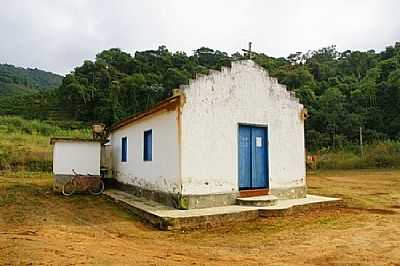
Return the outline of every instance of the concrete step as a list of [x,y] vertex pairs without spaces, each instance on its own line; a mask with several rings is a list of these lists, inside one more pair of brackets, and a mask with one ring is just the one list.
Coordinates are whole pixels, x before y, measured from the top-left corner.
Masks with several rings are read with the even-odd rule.
[[262,195],[264,196],[247,197],[241,198],[237,198],[236,201],[237,205],[246,206],[263,207],[267,206],[271,206],[275,205],[278,199],[276,196],[272,195]]

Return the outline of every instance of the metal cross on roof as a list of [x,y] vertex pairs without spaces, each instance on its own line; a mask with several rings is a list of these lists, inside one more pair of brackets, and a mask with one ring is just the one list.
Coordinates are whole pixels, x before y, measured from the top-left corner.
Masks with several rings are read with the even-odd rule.
[[244,49],[241,50],[245,52],[245,57],[248,57],[248,59],[252,59],[252,56],[256,54],[256,53],[252,51],[252,42],[249,42],[248,50]]

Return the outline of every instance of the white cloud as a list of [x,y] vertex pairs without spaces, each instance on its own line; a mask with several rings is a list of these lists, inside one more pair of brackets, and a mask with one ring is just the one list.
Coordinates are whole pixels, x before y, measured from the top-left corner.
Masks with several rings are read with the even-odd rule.
[[155,0],[137,1],[73,0],[57,1],[3,0],[0,12],[0,62],[8,62],[19,66],[36,67],[60,73],[67,73],[87,59],[93,59],[96,53],[112,47],[118,47],[133,54],[137,50],[153,49],[163,44],[173,51],[183,50],[189,53],[203,45],[231,53],[247,46],[247,41],[252,41],[256,50],[274,56],[286,56],[293,52],[319,48],[336,43],[339,50],[354,49],[366,50],[371,49],[381,50],[386,46],[400,40],[400,21],[397,14],[400,9],[400,3],[396,0],[290,0],[273,1],[251,0],[244,1],[226,0]]

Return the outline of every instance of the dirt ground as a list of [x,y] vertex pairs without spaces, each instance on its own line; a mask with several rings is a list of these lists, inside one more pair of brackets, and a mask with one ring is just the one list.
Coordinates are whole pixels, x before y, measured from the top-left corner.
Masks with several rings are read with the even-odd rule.
[[347,206],[343,208],[313,210],[288,217],[270,218],[205,230],[170,232],[159,231],[142,223],[102,197],[80,195],[69,198],[51,193],[51,176],[47,174],[19,173],[3,173],[0,177],[0,265],[68,265],[85,264],[108,265],[310,265],[400,265],[400,170],[365,170],[361,171],[327,171],[310,173],[308,178],[309,192],[322,195],[343,197]]

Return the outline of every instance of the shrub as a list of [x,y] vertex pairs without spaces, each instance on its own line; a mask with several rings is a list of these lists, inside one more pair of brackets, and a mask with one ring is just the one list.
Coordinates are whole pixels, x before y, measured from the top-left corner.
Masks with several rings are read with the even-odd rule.
[[361,158],[357,155],[350,151],[343,151],[342,149],[342,151],[322,153],[318,158],[317,167],[321,169],[344,169],[363,168],[366,166]]
[[317,161],[317,168],[322,169],[349,169],[372,168],[381,168],[400,167],[400,141],[385,141],[372,144],[364,145],[364,153],[361,157],[359,147],[355,145],[349,145],[345,148],[340,150],[335,150],[324,149],[316,153]]
[[378,143],[374,145],[370,145],[366,147],[365,152],[365,156],[364,158],[367,164],[373,167],[383,168],[384,167],[400,167],[400,142],[381,142],[383,143]]

